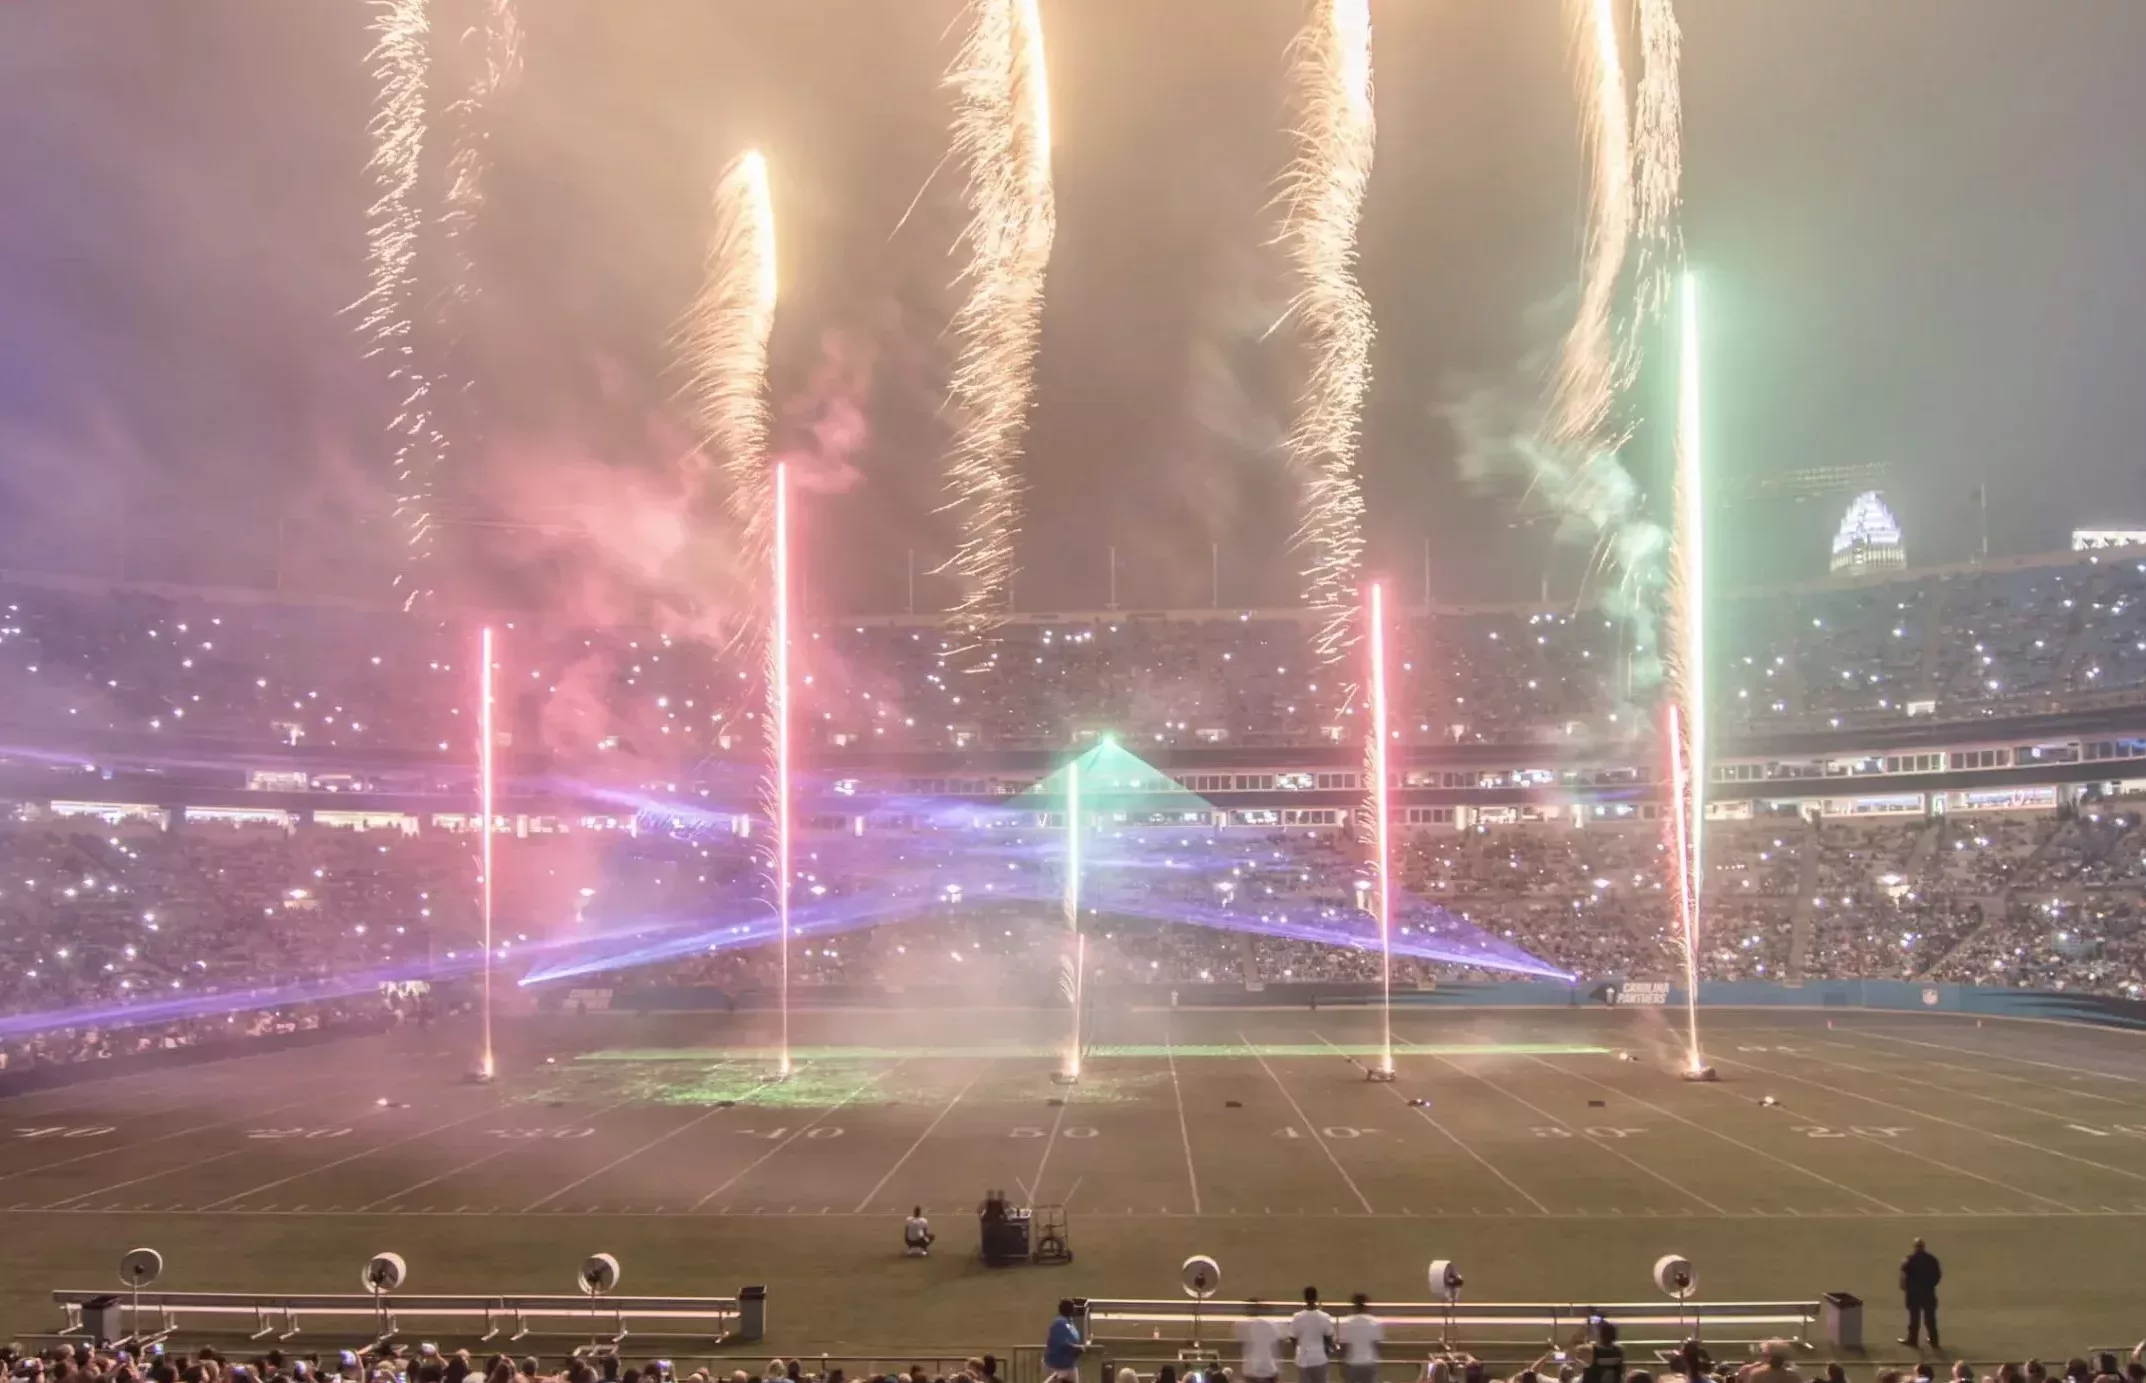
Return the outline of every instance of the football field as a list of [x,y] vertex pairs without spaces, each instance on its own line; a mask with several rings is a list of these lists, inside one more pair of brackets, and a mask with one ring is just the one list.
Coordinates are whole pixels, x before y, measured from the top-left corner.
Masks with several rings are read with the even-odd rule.
[[[1799,1298],[1843,1288],[1871,1301],[1873,1340],[1897,1334],[1893,1267],[1917,1234],[1944,1258],[1947,1345],[1978,1358],[2129,1343],[2146,1331],[2146,1037],[2084,1028],[1913,1015],[1723,1012],[1705,1016],[1718,1085],[1679,1080],[1670,1014],[1587,1009],[1398,1011],[1394,1084],[1366,1082],[1380,1027],[1366,1010],[1136,1013],[1106,1024],[1075,1087],[1054,1086],[1053,1018],[988,1012],[799,1015],[792,1080],[768,1082],[772,1017],[591,1015],[505,1024],[498,1083],[471,1087],[466,1033],[413,1031],[0,1100],[0,1325],[23,1335],[57,1324],[51,1289],[111,1287],[119,1253],[140,1243],[163,1251],[168,1289],[351,1291],[372,1252],[401,1251],[421,1292],[565,1291],[587,1252],[617,1253],[627,1291],[727,1294],[746,1282],[770,1286],[770,1350],[991,1348],[1033,1343],[1058,1296],[1174,1295],[1179,1261],[1206,1252],[1224,1265],[1224,1295],[1287,1298],[1314,1282],[1330,1296],[1421,1301],[1431,1258],[1459,1260],[1474,1301],[1648,1300],[1652,1260],[1674,1250],[1696,1262],[1702,1297]],[[1065,1207],[1075,1262],[993,1272],[975,1261],[977,1202],[994,1187],[1020,1202]],[[927,1261],[900,1256],[900,1219],[921,1204],[941,1237]]]

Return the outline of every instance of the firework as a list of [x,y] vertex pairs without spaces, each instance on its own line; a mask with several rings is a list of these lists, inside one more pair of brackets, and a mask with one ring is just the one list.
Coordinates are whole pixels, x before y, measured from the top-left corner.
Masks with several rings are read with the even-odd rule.
[[1672,805],[1680,948],[1685,969],[1690,1066],[1695,1073],[1703,1068],[1696,1015],[1697,962],[1702,931],[1701,902],[1704,878],[1702,845],[1709,764],[1706,713],[1704,507],[1698,291],[1697,278],[1687,270],[1681,279],[1679,367],[1674,455],[1674,513],[1670,555],[1669,616],[1671,639],[1667,660],[1670,688],[1668,717],[1673,796]]
[[959,585],[959,613],[971,636],[989,629],[1003,613],[1014,568],[1014,545],[1021,514],[1020,456],[1028,418],[1047,267],[1055,231],[1047,70],[1038,0],[973,0],[970,27],[947,81],[958,95],[952,145],[967,169],[969,293],[953,324],[961,346],[950,389],[958,430],[949,461],[949,505],[961,523],[961,537],[947,568]]
[[416,255],[423,220],[418,194],[425,139],[430,30],[426,0],[377,0],[372,28],[376,41],[368,57],[379,89],[369,130],[375,145],[369,165],[378,195],[368,211],[369,289],[359,303],[359,329],[369,343],[368,356],[385,360],[388,381],[397,394],[397,410],[390,428],[397,488],[396,515],[404,527],[412,565],[421,565],[430,552],[434,521],[432,492],[438,439],[432,420],[432,384],[417,359],[413,311]]
[[1635,156],[1637,168],[1636,231],[1640,252],[1640,314],[1649,318],[1664,304],[1683,254],[1678,218],[1681,205],[1681,36],[1672,0],[1639,0],[1639,40],[1644,62],[1639,87]]
[[792,873],[790,597],[789,582],[790,543],[786,466],[777,464],[772,477],[772,511],[770,636],[768,642],[767,701],[771,799],[768,815],[773,825],[773,848],[780,955],[780,991],[781,1021],[779,1075],[786,1077],[791,1073],[789,1000]]
[[1302,514],[1295,542],[1306,558],[1307,601],[1323,616],[1316,649],[1323,662],[1341,659],[1354,641],[1357,569],[1361,556],[1363,503],[1356,467],[1359,419],[1368,384],[1374,325],[1369,306],[1355,278],[1357,229],[1375,147],[1369,0],[1319,0],[1317,11],[1294,43],[1295,154],[1284,180],[1283,199],[1288,211],[1282,234],[1300,281],[1292,305],[1309,355],[1309,379],[1286,444],[1303,486]]
[[1631,368],[1617,323],[1617,298],[1634,220],[1631,125],[1614,0],[1568,0],[1575,29],[1575,77],[1591,174],[1579,313],[1565,340],[1558,364],[1550,422],[1550,436],[1556,443],[1592,447],[1604,441],[1603,434]]
[[768,351],[777,302],[776,237],[767,163],[761,154],[754,150],[736,158],[717,182],[715,231],[707,253],[704,286],[680,333],[689,416],[704,450],[719,459],[727,484],[727,505],[739,538],[739,564],[756,586],[768,570],[774,497],[767,456],[770,421],[767,380]]
[[465,41],[478,47],[476,74],[450,112],[457,132],[448,167],[448,185],[440,221],[452,269],[446,284],[450,308],[465,307],[476,295],[469,237],[483,203],[491,159],[489,143],[493,132],[492,107],[519,70],[521,33],[515,0],[486,0],[486,22],[465,36]]
[[488,626],[481,630],[479,694],[480,858],[481,887],[480,906],[484,955],[481,974],[481,1046],[478,1072],[488,1080],[495,1074],[491,1015],[494,894],[494,849],[493,845],[495,765],[494,700],[494,630]]
[[773,884],[781,967],[781,1076],[790,1074],[788,989],[791,883],[790,624],[791,620],[789,506],[786,467],[769,462],[768,354],[778,296],[776,233],[766,160],[755,150],[733,161],[716,183],[716,223],[707,256],[703,288],[677,334],[689,417],[702,451],[718,458],[726,483],[726,504],[735,534],[737,563],[753,596],[743,603],[751,613],[737,624],[733,646],[743,657],[763,654],[767,768],[763,780],[764,807],[772,838],[764,858]]
[[1391,822],[1386,637],[1382,584],[1374,582],[1368,586],[1367,622],[1371,724],[1366,753],[1367,808],[1371,815],[1370,837],[1374,845],[1375,908],[1381,946],[1382,1018],[1382,1060],[1378,1073],[1390,1078],[1394,1070],[1391,1022],[1392,917],[1391,862]]

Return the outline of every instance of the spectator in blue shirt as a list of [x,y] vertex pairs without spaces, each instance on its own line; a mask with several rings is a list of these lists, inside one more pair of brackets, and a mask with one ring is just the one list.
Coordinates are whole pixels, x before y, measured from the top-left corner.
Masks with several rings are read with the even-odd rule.
[[1078,1378],[1078,1366],[1085,1347],[1075,1318],[1074,1302],[1063,1298],[1058,1304],[1056,1317],[1049,1327],[1043,1355],[1043,1362],[1051,1380],[1074,1380]]

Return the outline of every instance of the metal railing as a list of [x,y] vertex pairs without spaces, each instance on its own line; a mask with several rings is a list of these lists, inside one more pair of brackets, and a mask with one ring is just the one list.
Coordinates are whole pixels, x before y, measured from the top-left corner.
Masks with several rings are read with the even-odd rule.
[[[1720,1343],[1754,1343],[1777,1338],[1808,1345],[1816,1334],[1821,1305],[1815,1300],[1798,1301],[1705,1301],[1626,1303],[1570,1303],[1378,1302],[1372,1311],[1386,1327],[1386,1347],[1434,1349],[1537,1345],[1548,1349],[1567,1346],[1598,1316],[1617,1325],[1628,1347],[1672,1345],[1694,1338]],[[1160,1330],[1178,1334],[1189,1344],[1196,1336],[1228,1341],[1237,1322],[1251,1317],[1243,1300],[1194,1303],[1185,1299],[1093,1299],[1084,1303],[1084,1337],[1106,1347],[1114,1338],[1153,1352]],[[1285,1299],[1267,1301],[1266,1318],[1284,1323],[1295,1307]]]
[[479,1342],[549,1336],[582,1336],[619,1342],[630,1335],[699,1341],[758,1340],[764,1331],[765,1289],[747,1288],[734,1297],[536,1295],[286,1294],[145,1291],[137,1294],[57,1289],[52,1295],[67,1317],[62,1336],[99,1334],[84,1310],[114,1312],[128,1337],[162,1337],[184,1327],[286,1342],[302,1333],[302,1317],[342,1326],[368,1322],[376,1339],[390,1339],[407,1329],[482,1326]]

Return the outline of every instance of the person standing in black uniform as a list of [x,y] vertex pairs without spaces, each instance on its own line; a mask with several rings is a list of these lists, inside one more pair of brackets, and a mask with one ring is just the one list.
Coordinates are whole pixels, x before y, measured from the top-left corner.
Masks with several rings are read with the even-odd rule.
[[1900,1282],[1908,1315],[1907,1333],[1899,1342],[1916,1348],[1923,1328],[1927,1328],[1929,1346],[1933,1350],[1941,1350],[1937,1317],[1937,1289],[1942,1277],[1942,1269],[1938,1258],[1927,1250],[1924,1240],[1917,1238],[1909,1255],[1903,1260],[1900,1271]]

